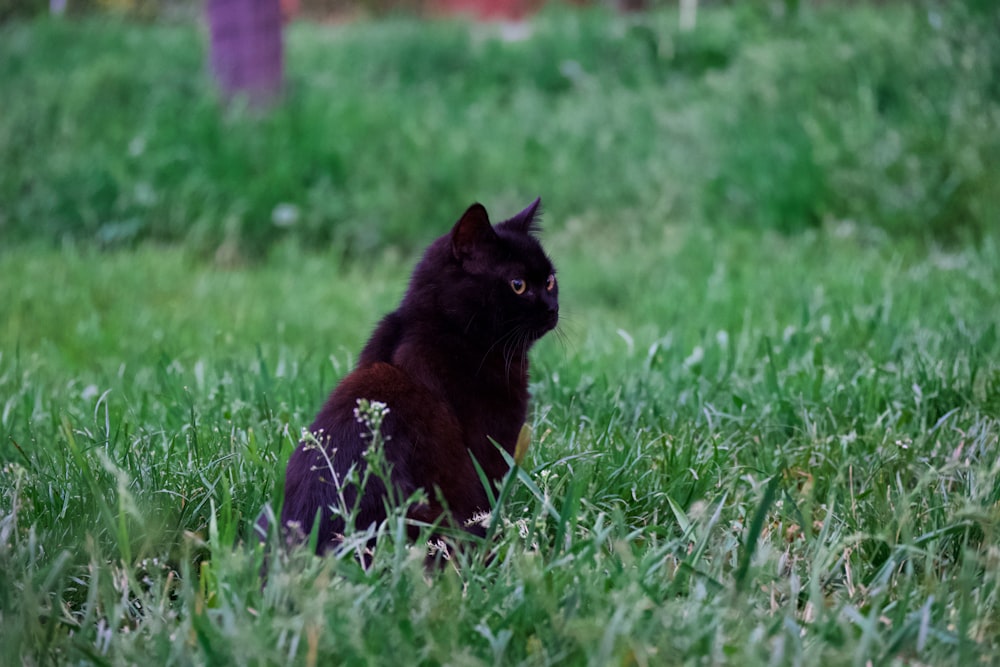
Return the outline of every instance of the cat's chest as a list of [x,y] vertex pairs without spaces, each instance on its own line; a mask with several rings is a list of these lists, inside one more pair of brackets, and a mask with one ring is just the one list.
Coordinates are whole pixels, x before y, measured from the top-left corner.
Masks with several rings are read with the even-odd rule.
[[454,410],[459,421],[462,425],[470,446],[477,444],[488,444],[488,439],[492,438],[509,451],[513,451],[516,437],[526,417],[527,407],[527,400],[513,400],[509,398],[489,397],[484,396],[477,399],[457,401],[454,405]]
[[461,426],[468,446],[479,449],[480,445],[490,448],[489,437],[495,440],[511,451],[526,415],[528,401],[526,361],[520,360],[510,363],[503,359],[477,359],[476,355],[462,354],[460,350],[443,347],[429,351],[426,347],[403,345],[397,351],[394,361],[413,381],[445,403]]
[[392,358],[393,365],[402,370],[417,384],[425,387],[430,391],[456,403],[475,402],[514,408],[527,400],[527,362],[525,357],[509,360],[498,355],[467,350],[458,345],[432,345],[412,343],[404,343],[397,348]]

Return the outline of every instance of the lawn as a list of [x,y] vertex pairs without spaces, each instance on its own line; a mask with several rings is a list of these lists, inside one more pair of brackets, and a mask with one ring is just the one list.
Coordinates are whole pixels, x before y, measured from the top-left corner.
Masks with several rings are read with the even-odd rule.
[[[1000,232],[998,47],[983,25],[1000,14],[967,10],[833,8],[780,19],[737,8],[706,11],[695,33],[679,33],[673,13],[617,19],[600,12],[546,12],[527,41],[503,42],[486,28],[398,19],[335,27],[296,25],[288,32],[292,87],[285,105],[266,116],[218,108],[200,71],[201,44],[194,26],[43,20],[0,25],[0,89],[17,92],[0,121],[0,437],[0,664],[176,664],[990,664],[1000,661]],[[264,554],[250,533],[264,504],[280,505],[283,464],[336,380],[350,368],[373,325],[399,299],[418,252],[478,199],[496,216],[516,212],[536,195],[544,197],[544,242],[559,271],[563,321],[533,352],[533,442],[526,461],[506,480],[490,549],[456,554],[453,567],[426,572],[423,546],[406,543],[400,514],[381,525],[373,564],[300,552],[272,557],[265,587],[258,576]]]

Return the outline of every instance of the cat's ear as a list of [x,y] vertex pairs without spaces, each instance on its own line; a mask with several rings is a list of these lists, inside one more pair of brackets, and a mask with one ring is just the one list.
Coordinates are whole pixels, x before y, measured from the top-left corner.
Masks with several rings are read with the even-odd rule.
[[457,259],[463,259],[476,253],[476,250],[496,239],[496,233],[490,223],[486,209],[478,202],[468,208],[453,228],[451,236],[453,253]]
[[541,200],[539,196],[531,204],[519,213],[511,218],[499,224],[498,227],[524,234],[536,233],[539,229],[538,221],[540,217],[540,212]]

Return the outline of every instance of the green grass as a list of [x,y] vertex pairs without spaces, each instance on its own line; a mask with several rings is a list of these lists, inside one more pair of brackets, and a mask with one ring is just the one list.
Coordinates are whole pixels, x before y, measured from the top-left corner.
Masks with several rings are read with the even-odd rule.
[[[940,33],[930,33],[915,9],[856,9],[772,24],[749,12],[706,12],[700,33],[663,33],[670,15],[603,24],[599,16],[545,15],[535,39],[512,46],[468,36],[462,26],[389,22],[334,29],[299,26],[292,33],[293,92],[288,106],[267,118],[220,114],[192,72],[202,66],[191,27],[39,22],[0,26],[0,83],[20,93],[0,117],[0,231],[0,664],[824,664],[994,664],[1000,659],[1000,251],[995,203],[996,93],[980,68],[996,53],[950,12]],[[564,335],[544,338],[533,353],[534,441],[524,465],[507,479],[490,561],[471,551],[440,573],[426,573],[422,547],[406,544],[398,515],[380,527],[373,566],[366,572],[352,557],[275,556],[263,589],[251,524],[265,503],[280,504],[283,463],[381,314],[397,303],[419,248],[446,229],[473,198],[502,216],[537,194],[546,198],[545,241],[560,273]],[[299,205],[297,226],[278,229],[269,216],[280,201]],[[572,83],[549,64],[575,58],[588,77]],[[648,66],[636,64],[649,39],[668,39]],[[157,195],[140,209],[128,194],[145,182]],[[869,163],[860,148],[884,158],[891,143],[900,161]],[[470,46],[478,78],[454,53]],[[968,56],[957,69],[945,67],[952,47]],[[833,48],[804,56],[807,36]],[[935,187],[939,173],[951,173],[957,189]]]
[[378,316],[398,298],[406,277],[396,256],[341,266],[332,256],[277,255],[255,268],[222,271],[163,248],[110,254],[25,248],[0,255],[0,271],[23,279],[2,283],[0,386],[3,403],[2,646],[4,657],[124,663],[151,658],[175,663],[330,661],[506,663],[735,662],[862,663],[866,660],[961,664],[997,660],[1000,527],[997,457],[1000,413],[1000,246],[997,238],[947,253],[829,232],[794,237],[673,228],[669,252],[624,242],[595,266],[563,220],[550,219],[549,244],[562,272],[566,338],[540,342],[533,375],[535,443],[503,507],[495,558],[427,577],[420,550],[397,541],[386,524],[373,568],[365,573],[351,558],[278,560],[263,592],[256,577],[261,554],[246,542],[251,522],[276,487],[283,461]]
[[221,115],[205,71],[204,36],[190,26],[136,25],[97,21],[41,21],[0,25],[0,86],[7,101],[1,118],[0,233],[12,238],[71,239],[109,247],[149,240],[185,243],[201,252],[260,256],[284,238],[360,256],[391,243],[412,250],[422,242],[421,231],[466,204],[470,194],[512,208],[543,192],[554,214],[622,217],[650,232],[667,217],[727,228],[749,226],[795,232],[846,218],[902,236],[949,238],[993,229],[1000,198],[995,164],[1000,164],[999,13],[968,4],[803,10],[798,19],[772,20],[766,10],[744,2],[736,9],[701,12],[697,31],[680,33],[674,13],[617,19],[602,12],[550,12],[539,19],[529,40],[504,42],[496,29],[403,20],[336,27],[296,25],[288,32],[288,102],[266,118],[237,111]]

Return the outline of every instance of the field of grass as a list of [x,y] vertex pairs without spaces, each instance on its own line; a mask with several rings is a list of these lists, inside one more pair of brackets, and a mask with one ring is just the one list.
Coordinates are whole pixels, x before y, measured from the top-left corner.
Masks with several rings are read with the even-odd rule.
[[553,12],[538,19],[529,40],[504,41],[497,29],[405,20],[334,27],[298,25],[288,32],[288,103],[265,118],[236,111],[220,115],[205,72],[203,34],[187,25],[147,26],[101,22],[42,21],[0,26],[0,86],[8,103],[0,117],[0,233],[11,239],[85,240],[104,247],[129,247],[142,240],[183,243],[201,253],[258,257],[283,240],[360,256],[391,244],[412,250],[424,242],[426,226],[451,217],[473,197],[512,208],[543,193],[554,216],[621,220],[654,231],[663,220],[799,232],[833,220],[852,220],[898,235],[949,237],[992,229],[1000,202],[995,165],[1000,164],[1000,11],[955,1],[938,10],[909,6],[804,12],[795,20],[773,20],[752,2],[731,10],[703,11],[696,32],[679,32],[673,13],[618,19],[601,12]]
[[[732,9],[705,13],[701,32],[676,34],[671,14],[620,20],[601,15],[548,14],[527,42],[503,43],[459,24],[365,23],[346,28],[298,26],[289,33],[293,83],[288,104],[268,117],[219,112],[201,79],[197,31],[189,26],[35,22],[0,26],[0,87],[17,92],[0,121],[0,613],[0,664],[637,664],[993,664],[1000,661],[1000,239],[998,223],[998,49],[962,14],[861,8],[774,22]],[[534,442],[525,463],[508,478],[490,551],[457,554],[455,567],[428,574],[422,547],[403,542],[399,515],[383,524],[370,570],[351,557],[275,556],[264,588],[250,526],[265,503],[280,504],[283,462],[381,314],[396,305],[416,253],[478,198],[497,216],[515,212],[537,194],[546,201],[545,242],[560,272],[563,334],[540,341],[533,356]],[[297,210],[292,226],[274,225],[273,209],[286,202]]]

